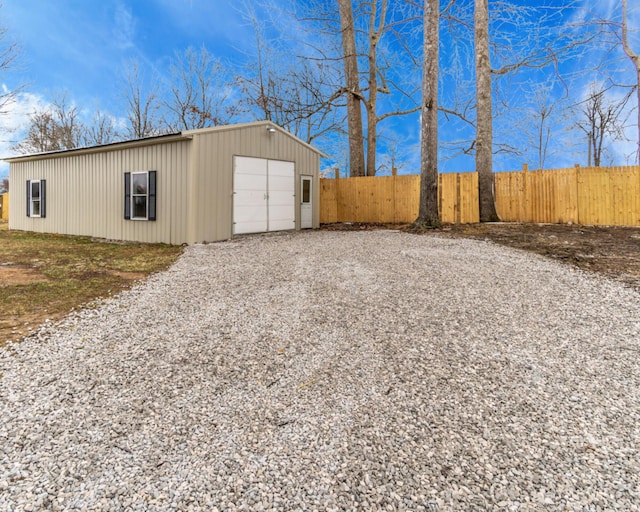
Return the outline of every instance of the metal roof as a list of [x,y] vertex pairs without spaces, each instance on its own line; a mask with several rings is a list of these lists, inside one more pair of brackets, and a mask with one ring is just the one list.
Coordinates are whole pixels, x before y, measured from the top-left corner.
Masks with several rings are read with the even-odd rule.
[[267,128],[272,128],[287,136],[292,138],[302,145],[315,152],[322,157],[328,156],[311,145],[305,142],[276,124],[268,121],[257,121],[253,122],[220,126],[197,129],[148,137],[93,146],[61,150],[9,157],[1,159],[9,163],[32,160],[63,157],[63,156],[96,153],[149,145],[160,144],[192,139],[194,135],[205,133],[227,131],[253,127],[263,125]]

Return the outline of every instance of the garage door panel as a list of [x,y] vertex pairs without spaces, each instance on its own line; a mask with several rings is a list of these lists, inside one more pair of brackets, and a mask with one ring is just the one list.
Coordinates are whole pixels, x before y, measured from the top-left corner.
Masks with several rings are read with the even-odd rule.
[[242,192],[255,191],[260,192],[263,196],[266,192],[266,176],[243,174],[236,174],[234,181],[234,188],[236,192]]
[[267,161],[263,159],[250,157],[235,157],[235,170],[237,173],[253,175],[262,175],[266,176],[267,166]]
[[259,207],[262,209],[266,209],[266,202],[265,193],[261,191],[248,191],[243,193],[237,193],[234,197],[235,206],[240,207],[246,207],[248,206]]
[[274,160],[268,160],[269,177],[279,177],[277,176],[287,177],[293,175],[295,167],[293,162],[278,161]]
[[264,212],[264,206],[246,206],[240,207],[236,210],[238,220],[234,223],[234,232],[238,234],[243,233],[253,233],[264,232],[267,228],[267,224]]
[[249,223],[251,222],[241,222],[235,224],[234,234],[244,234],[263,233],[267,231],[263,222]]
[[291,230],[295,228],[295,224],[289,219],[280,221],[276,220],[269,220],[269,231],[280,231]]
[[269,206],[269,223],[268,227],[269,231],[285,230],[295,229],[295,218],[291,215],[292,204],[288,203],[277,204],[270,201]]
[[266,215],[267,163],[262,159],[246,157],[234,157],[234,172],[233,223],[233,234],[261,232],[267,229]]
[[[294,204],[294,198],[290,192],[275,192],[271,191],[269,194],[269,207],[276,206],[285,206],[291,208]],[[292,213],[290,210],[287,214],[291,217],[293,217]]]
[[295,165],[291,162],[273,161],[269,161],[268,165],[269,211],[269,224],[268,228],[270,231],[295,229]]
[[289,176],[278,176],[274,177],[269,174],[268,184],[270,193],[278,191],[285,191],[293,193],[294,189],[293,183],[294,179],[293,175]]
[[234,229],[234,234],[263,232],[270,231],[295,229],[295,167],[293,162],[287,162],[247,157],[234,157],[234,205],[233,209]]

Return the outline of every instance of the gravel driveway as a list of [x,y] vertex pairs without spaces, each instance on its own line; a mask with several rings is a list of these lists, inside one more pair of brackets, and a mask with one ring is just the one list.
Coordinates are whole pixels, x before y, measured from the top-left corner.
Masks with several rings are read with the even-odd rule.
[[171,269],[104,303],[71,316],[55,328],[0,354],[0,510],[363,510],[463,511],[474,510],[640,510],[640,295],[618,284],[536,256],[483,242],[373,230],[369,232],[313,232],[246,237],[229,242],[190,247]]

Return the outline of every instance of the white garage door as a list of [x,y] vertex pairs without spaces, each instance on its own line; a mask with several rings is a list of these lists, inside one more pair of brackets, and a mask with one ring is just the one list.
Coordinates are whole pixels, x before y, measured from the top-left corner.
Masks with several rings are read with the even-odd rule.
[[234,234],[251,233],[295,229],[295,168],[293,162],[288,162],[246,157],[234,157],[234,185],[233,210]]

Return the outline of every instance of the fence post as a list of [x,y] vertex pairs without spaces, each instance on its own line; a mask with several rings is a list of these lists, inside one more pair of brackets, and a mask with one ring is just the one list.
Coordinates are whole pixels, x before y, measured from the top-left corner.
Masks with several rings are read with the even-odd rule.
[[392,195],[393,207],[393,220],[394,224],[398,222],[397,199],[397,168],[394,166],[392,166],[392,179],[393,191]]
[[523,187],[524,209],[524,214],[521,218],[526,222],[531,222],[530,207],[530,203],[528,181],[529,180],[528,173],[528,164],[524,163],[522,171],[523,175]]
[[580,175],[579,177],[580,171],[580,166],[577,162],[575,165],[576,175],[576,195],[577,217],[577,224],[582,224],[581,205],[581,192]]
[[462,212],[461,183],[461,174],[456,172],[456,200],[454,208],[455,218],[455,224],[462,224]]
[[337,166],[334,170],[335,172],[335,192],[336,208],[336,212],[337,222],[344,222],[343,215],[342,199],[340,192],[340,170]]

